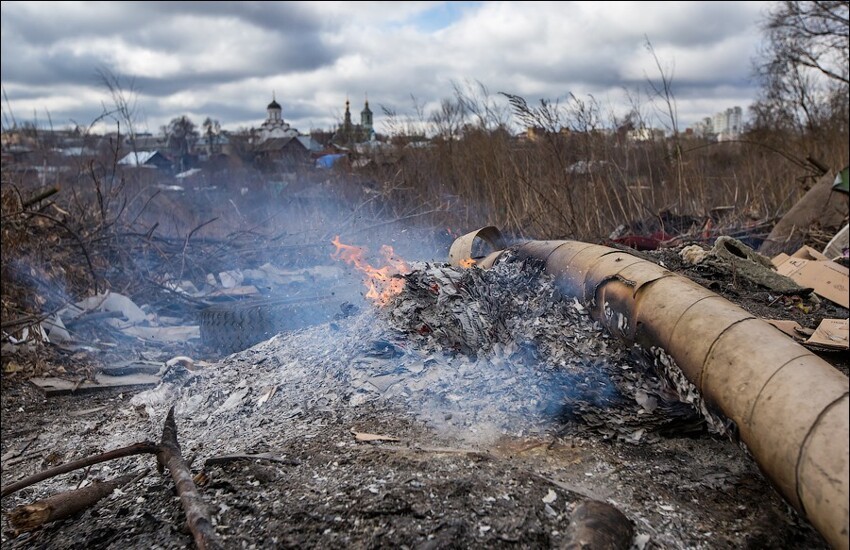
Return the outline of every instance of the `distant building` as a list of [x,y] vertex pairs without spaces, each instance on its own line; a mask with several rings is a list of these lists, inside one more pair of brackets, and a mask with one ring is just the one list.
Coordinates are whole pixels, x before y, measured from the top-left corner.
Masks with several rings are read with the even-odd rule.
[[299,131],[286,123],[282,116],[282,108],[280,104],[276,102],[273,93],[273,100],[267,107],[268,116],[261,126],[259,131],[258,142],[261,144],[269,139],[286,138],[293,138],[299,135]]
[[699,138],[712,139],[714,138],[713,121],[712,117],[706,117],[692,125],[693,136]]
[[743,131],[743,112],[740,106],[736,106],[717,113],[712,117],[707,117],[696,123],[692,127],[694,136],[719,141],[726,141],[739,139]]
[[130,152],[117,162],[118,165],[134,167],[139,167],[165,169],[170,169],[172,164],[170,160],[157,150],[151,151],[138,151]]
[[736,106],[716,114],[713,119],[713,129],[718,141],[726,141],[740,138],[743,128],[743,113],[741,107]]
[[345,110],[343,123],[338,128],[331,140],[333,144],[343,147],[352,147],[356,144],[375,140],[376,136],[373,126],[373,114],[369,107],[369,103],[367,98],[364,108],[360,114],[360,124],[354,124],[351,119],[350,102],[346,99],[345,106]]
[[665,138],[664,130],[660,129],[643,127],[641,127],[626,131],[626,136],[629,141],[636,142],[661,141]]
[[264,141],[254,149],[254,161],[256,166],[263,170],[270,171],[275,170],[292,171],[304,166],[310,162],[309,137],[305,140],[298,136],[272,138]]
[[545,128],[541,126],[530,126],[526,128],[525,137],[526,141],[535,142],[541,139],[545,136],[546,132]]
[[156,136],[150,133],[144,132],[126,135],[123,140],[124,147],[138,151],[143,150],[154,150],[159,148],[163,148],[167,145],[165,136]]

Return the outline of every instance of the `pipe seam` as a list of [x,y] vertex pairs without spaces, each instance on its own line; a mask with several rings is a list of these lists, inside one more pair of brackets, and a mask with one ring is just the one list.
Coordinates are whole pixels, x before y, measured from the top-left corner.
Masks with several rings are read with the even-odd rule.
[[664,279],[669,278],[673,276],[672,272],[665,274],[661,275],[655,278],[644,282],[636,287],[634,292],[632,296],[635,301],[637,301],[637,295],[639,292],[648,288],[655,283]]
[[745,420],[748,425],[752,422],[752,418],[756,408],[759,403],[763,393],[773,379],[784,369],[791,363],[812,354],[807,351],[788,360],[784,363],[773,373],[767,378],[755,399]]
[[[703,381],[705,374],[705,367],[717,343],[722,337],[726,333],[735,326],[746,321],[758,319],[754,316],[750,316],[733,322],[726,327],[721,331],[710,345],[701,365],[699,378],[697,386],[700,392],[703,393]],[[763,387],[760,391],[764,390],[764,385]],[[698,300],[702,302],[702,299]]]

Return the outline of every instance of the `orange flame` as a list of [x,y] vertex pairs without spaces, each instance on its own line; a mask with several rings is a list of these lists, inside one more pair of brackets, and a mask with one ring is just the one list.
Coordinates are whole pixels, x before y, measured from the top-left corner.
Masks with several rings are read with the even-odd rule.
[[391,298],[401,292],[404,286],[404,280],[395,275],[410,273],[411,269],[405,261],[396,257],[392,247],[385,245],[381,247],[380,251],[386,265],[380,268],[373,267],[365,259],[365,250],[361,247],[344,244],[340,242],[340,237],[336,236],[332,241],[337,250],[331,256],[337,260],[341,260],[351,265],[364,274],[364,284],[369,288],[365,296],[381,306],[388,304]]
[[459,261],[459,265],[464,268],[469,268],[475,266],[477,262],[473,259],[471,258],[467,258]]

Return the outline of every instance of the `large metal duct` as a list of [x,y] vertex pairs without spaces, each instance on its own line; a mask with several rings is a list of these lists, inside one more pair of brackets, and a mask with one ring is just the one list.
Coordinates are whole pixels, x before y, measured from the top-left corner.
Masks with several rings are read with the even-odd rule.
[[[659,347],[672,357],[688,380],[697,387],[705,401],[736,423],[740,437],[768,479],[791,505],[810,521],[834,548],[848,550],[850,421],[850,385],[846,376],[768,323],[692,281],[655,264],[616,249],[575,241],[530,241],[515,247],[520,257],[539,259],[564,295],[577,298],[590,310],[592,316],[615,335],[648,348]],[[475,238],[498,244],[493,227],[460,237],[452,247],[449,258],[454,265],[468,265]],[[476,260],[479,267],[488,268],[500,259],[500,250]]]

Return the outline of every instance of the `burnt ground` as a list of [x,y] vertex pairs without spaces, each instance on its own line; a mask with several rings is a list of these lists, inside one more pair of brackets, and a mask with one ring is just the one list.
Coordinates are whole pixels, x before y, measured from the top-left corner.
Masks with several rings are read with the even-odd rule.
[[[163,384],[150,391],[46,398],[29,384],[3,382],[2,406],[3,485],[50,466],[144,440],[159,440],[168,407],[175,406],[178,438],[200,488],[218,537],[226,548],[322,547],[387,548],[566,548],[568,527],[577,503],[590,499],[605,501],[624,513],[634,528],[633,548],[828,548],[823,539],[782,500],[719,419],[703,418],[647,354],[612,341],[575,305],[556,301],[545,279],[508,272],[465,276],[441,266],[420,265],[401,297],[382,310],[364,306],[349,317],[275,338],[196,370],[163,369]],[[3,548],[185,548],[193,545],[171,477],[157,473],[152,455],[115,460],[48,480],[3,498]],[[819,316],[838,317],[848,313],[822,302],[814,305],[797,299],[746,287],[729,273],[701,271],[679,264],[674,250],[651,256],[762,316],[794,319],[813,329]],[[95,481],[148,471],[142,476],[81,514],[30,533],[14,533],[6,515],[14,507]],[[208,459],[238,453],[265,453],[265,458],[206,465]],[[844,354],[824,354],[825,358],[846,372]],[[516,299],[504,300],[507,291],[519,286]]]

